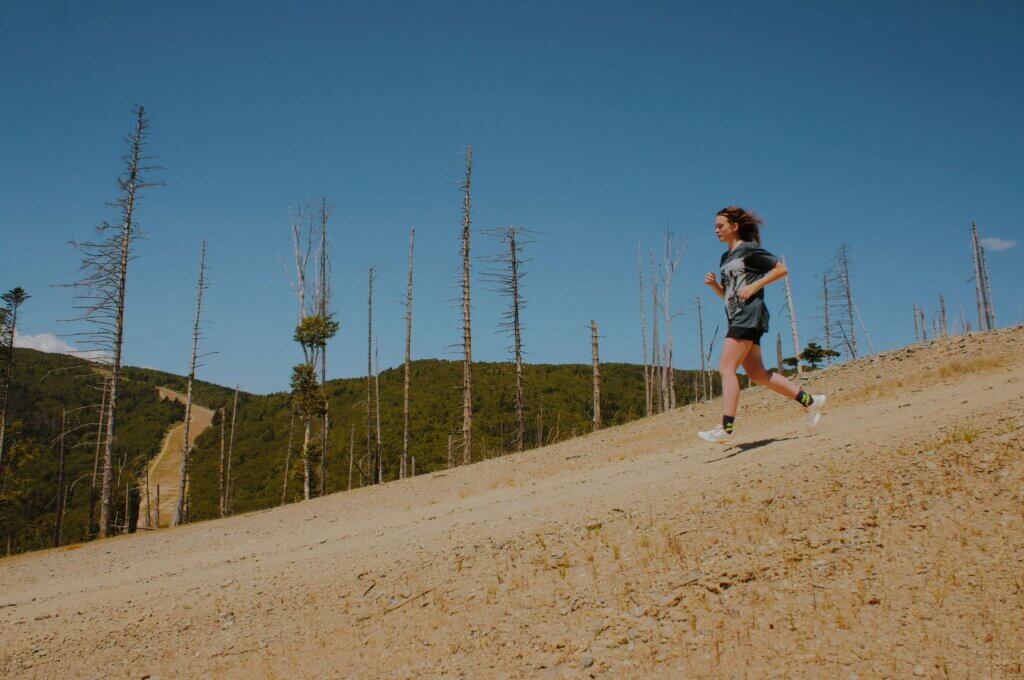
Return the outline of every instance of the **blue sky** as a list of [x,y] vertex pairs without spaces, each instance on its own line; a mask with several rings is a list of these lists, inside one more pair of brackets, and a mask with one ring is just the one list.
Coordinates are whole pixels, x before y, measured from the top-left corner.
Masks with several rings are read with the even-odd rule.
[[[385,367],[401,362],[405,249],[410,225],[417,228],[414,357],[453,357],[461,326],[455,306],[463,146],[474,145],[474,224],[479,229],[517,223],[542,233],[529,252],[525,341],[532,362],[589,362],[589,318],[598,321],[605,361],[640,361],[635,247],[656,247],[665,226],[690,237],[671,298],[685,313],[675,321],[677,365],[692,366],[697,357],[692,301],[705,271],[716,267],[721,247],[710,232],[716,209],[735,202],[763,214],[765,247],[788,257],[803,341],[820,335],[820,275],[840,241],[850,244],[854,293],[877,350],[912,341],[911,303],[933,310],[942,291],[952,307],[959,295],[973,318],[968,229],[976,219],[983,237],[1024,242],[1019,219],[1024,174],[1022,4],[1018,2],[823,3],[247,2],[0,2],[0,187],[0,289],[21,285],[33,295],[21,316],[24,334],[70,333],[71,294],[53,284],[74,280],[78,259],[66,241],[85,237],[110,211],[133,104],[145,104],[152,120],[151,149],[164,168],[137,213],[150,238],[140,243],[129,275],[126,362],[185,372],[199,243],[209,238],[208,352],[202,378],[255,391],[283,390],[299,353],[290,336],[296,307],[278,259],[287,256],[288,206],[324,193],[333,201],[334,305],[343,329],[330,348],[331,376],[352,376],[365,371],[365,269],[381,264],[376,315]],[[505,303],[474,275],[474,359],[504,360],[508,341],[495,331]],[[1022,294],[1011,276],[1021,245],[987,253],[999,324],[1019,323]],[[781,285],[768,290],[774,330],[783,330]],[[473,255],[493,254],[498,245],[477,231]],[[721,323],[721,309],[711,303],[709,326]]]

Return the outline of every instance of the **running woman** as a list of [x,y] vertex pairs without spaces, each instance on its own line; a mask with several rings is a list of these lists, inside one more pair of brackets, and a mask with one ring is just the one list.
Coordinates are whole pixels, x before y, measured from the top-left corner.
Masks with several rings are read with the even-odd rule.
[[781,374],[767,371],[762,362],[760,339],[768,330],[769,313],[764,300],[764,287],[788,275],[785,264],[761,247],[759,229],[762,222],[758,216],[737,206],[729,206],[717,212],[714,228],[717,238],[729,247],[722,256],[720,264],[721,285],[712,271],[707,273],[703,282],[725,301],[728,329],[719,361],[723,399],[723,417],[721,425],[710,430],[698,432],[700,437],[710,442],[727,444],[733,440],[734,424],[739,400],[740,388],[736,370],[742,365],[750,380],[775,392],[795,400],[805,409],[808,422],[811,428],[818,424],[826,398],[825,394],[810,395]]

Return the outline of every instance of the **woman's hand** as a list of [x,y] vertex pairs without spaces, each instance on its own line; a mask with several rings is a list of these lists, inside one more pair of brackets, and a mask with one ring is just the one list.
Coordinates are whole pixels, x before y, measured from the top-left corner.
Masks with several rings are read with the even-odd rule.
[[720,287],[717,282],[716,275],[712,272],[707,272],[704,279],[704,284],[716,289]]
[[740,287],[736,294],[745,302],[757,293],[760,288],[757,284],[751,284]]

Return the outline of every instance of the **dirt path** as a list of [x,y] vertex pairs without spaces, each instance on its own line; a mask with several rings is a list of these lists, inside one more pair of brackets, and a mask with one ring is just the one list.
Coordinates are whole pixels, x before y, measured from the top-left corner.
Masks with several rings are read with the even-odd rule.
[[[179,494],[180,469],[183,447],[184,422],[171,427],[165,435],[160,452],[149,463],[149,485],[152,520],[155,524],[158,515],[160,528],[170,526]],[[211,425],[214,411],[193,402],[190,420],[190,444]],[[161,397],[185,403],[187,396],[161,386],[158,390]],[[140,511],[140,527],[145,526],[146,504],[146,489],[144,479],[140,485],[140,496],[142,500]],[[158,485],[160,490],[159,513],[157,513],[156,494]]]
[[8,677],[192,677],[289,678],[786,677],[1020,677],[1024,655],[1024,328],[898,350],[810,375],[805,385],[831,393],[831,408],[819,429],[807,433],[799,408],[759,389],[745,394],[738,424],[741,444],[726,450],[695,440],[694,430],[716,420],[717,403],[690,407],[524,454],[247,515],[0,560],[0,673]]

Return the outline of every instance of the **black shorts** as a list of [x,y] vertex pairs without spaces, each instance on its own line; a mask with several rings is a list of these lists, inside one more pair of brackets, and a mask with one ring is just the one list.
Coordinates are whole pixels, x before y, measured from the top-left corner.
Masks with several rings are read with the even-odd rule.
[[751,341],[756,345],[760,345],[760,338],[762,337],[763,333],[756,328],[751,328],[730,326],[725,337],[740,340],[747,340]]

